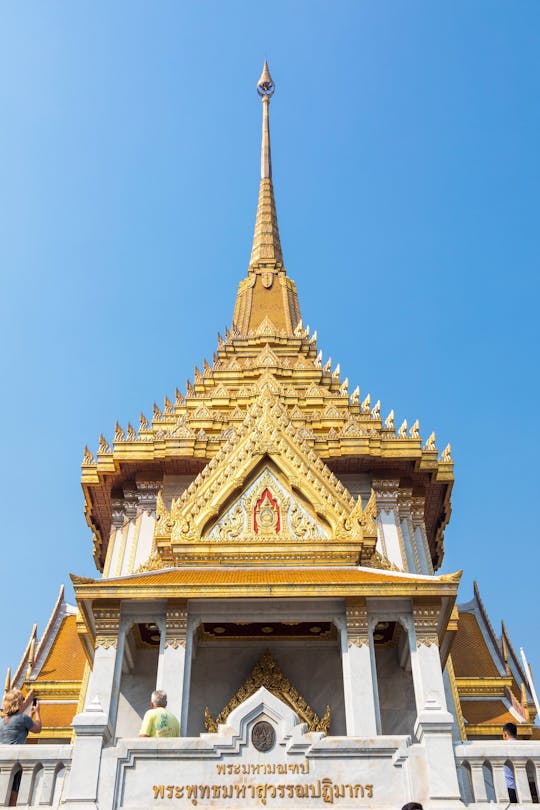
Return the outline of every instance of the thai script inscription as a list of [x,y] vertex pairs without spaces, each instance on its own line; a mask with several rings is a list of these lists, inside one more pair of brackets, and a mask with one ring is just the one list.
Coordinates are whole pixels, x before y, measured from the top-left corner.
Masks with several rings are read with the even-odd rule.
[[207,785],[153,785],[153,799],[189,799],[193,805],[197,805],[198,801],[221,799],[233,799],[237,800],[246,799],[258,800],[262,805],[266,805],[267,801],[273,799],[320,799],[325,803],[331,804],[342,799],[352,799],[373,798],[373,784],[335,784],[331,778],[324,778],[313,783],[305,784],[243,784],[227,785],[221,784]]
[[216,770],[218,775],[234,775],[245,774],[243,775],[263,774],[267,775],[274,774],[309,774],[309,761],[300,763],[275,764],[271,763],[227,764],[220,763],[216,765]]

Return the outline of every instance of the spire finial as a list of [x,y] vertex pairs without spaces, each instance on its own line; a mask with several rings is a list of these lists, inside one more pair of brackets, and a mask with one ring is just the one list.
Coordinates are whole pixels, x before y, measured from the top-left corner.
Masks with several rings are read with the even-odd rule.
[[261,179],[271,179],[272,174],[269,123],[269,106],[270,100],[275,91],[275,85],[271,77],[266,59],[265,59],[262,72],[257,84],[257,91],[263,103],[262,138],[261,153]]
[[275,85],[270,74],[267,61],[265,59],[262,72],[257,85],[257,92],[262,97],[266,96],[271,97],[275,91]]
[[269,112],[270,100],[276,90],[266,59],[256,87],[262,106],[261,174],[256,219],[247,279],[240,281],[233,319],[236,334],[247,335],[255,331],[264,323],[269,321],[276,334],[285,334],[292,336],[300,320],[300,312],[295,284],[287,276],[283,262],[273,188],[270,141]]

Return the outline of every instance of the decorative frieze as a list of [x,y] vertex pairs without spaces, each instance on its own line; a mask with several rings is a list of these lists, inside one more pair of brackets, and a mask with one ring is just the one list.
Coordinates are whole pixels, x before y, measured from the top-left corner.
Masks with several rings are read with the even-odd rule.
[[397,510],[398,506],[399,480],[389,480],[373,479],[372,486],[376,494],[377,503],[378,509],[388,511]]
[[111,499],[112,518],[112,526],[115,528],[122,528],[125,521],[124,502],[123,497],[117,497]]
[[157,495],[162,483],[154,480],[144,481],[137,480],[136,484],[137,492],[137,515],[146,512],[150,513],[155,511],[156,506]]
[[175,606],[167,608],[166,619],[166,624],[165,647],[171,647],[174,649],[181,647],[185,648],[187,635],[187,622],[188,614],[187,607],[181,607]]
[[353,646],[360,647],[364,645],[369,646],[368,618],[367,609],[365,603],[348,603],[346,609],[346,622],[348,645],[349,647]]
[[416,604],[413,607],[413,614],[416,638],[416,647],[423,645],[428,646],[434,645],[438,646],[439,642],[438,635],[439,613],[439,604],[424,604],[420,605]]
[[136,482],[132,482],[125,486],[121,495],[111,498],[111,508],[112,512],[111,521],[113,528],[122,528],[127,521],[133,520],[144,512],[151,513],[155,511],[158,492],[162,485],[161,481],[151,480],[137,480]]
[[115,607],[95,608],[93,612],[96,634],[95,648],[100,647],[107,649],[112,647],[116,648],[118,643],[119,626],[120,616],[120,607],[114,606]]

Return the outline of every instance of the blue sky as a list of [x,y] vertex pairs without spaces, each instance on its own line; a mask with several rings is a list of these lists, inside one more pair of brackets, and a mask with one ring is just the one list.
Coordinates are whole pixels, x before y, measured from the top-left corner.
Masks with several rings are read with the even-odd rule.
[[538,303],[540,160],[540,7],[538,2],[315,2],[121,2],[35,3],[0,2],[0,298],[2,463],[1,467],[3,570],[0,609],[0,672],[17,663],[34,621],[43,630],[61,582],[68,583],[68,573],[95,574],[79,481],[83,445],[96,449],[100,431],[111,440],[116,419],[125,425],[172,393],[216,347],[216,332],[231,321],[237,282],[246,274],[257,199],[261,110],[254,88],[265,56],[278,86],[271,112],[274,183],[285,262],[298,287],[304,322],[317,329],[324,355],[340,362],[343,375],[400,420],[420,418],[423,437],[436,430],[439,449],[452,442],[456,479],[443,571],[465,568],[460,597],[469,600],[475,577],[496,629],[504,617],[516,647],[524,645],[535,670],[540,673],[538,622]]

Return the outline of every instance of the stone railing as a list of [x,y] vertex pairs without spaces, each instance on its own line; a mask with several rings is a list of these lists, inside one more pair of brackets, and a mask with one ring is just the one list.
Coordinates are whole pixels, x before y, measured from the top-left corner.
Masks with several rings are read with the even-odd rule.
[[505,765],[513,774],[519,804],[538,803],[540,791],[540,741],[518,741],[514,742],[500,741],[479,741],[467,743],[461,743],[454,747],[463,802],[468,805],[475,804],[497,803],[505,809],[509,803],[509,797],[505,774]]
[[21,780],[17,800],[17,806],[38,807],[58,807],[61,801],[65,778],[70,768],[72,752],[72,745],[0,745],[0,806],[8,806],[14,777],[18,771],[22,771]]

